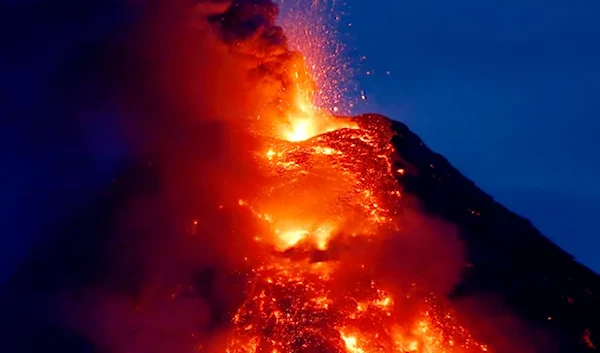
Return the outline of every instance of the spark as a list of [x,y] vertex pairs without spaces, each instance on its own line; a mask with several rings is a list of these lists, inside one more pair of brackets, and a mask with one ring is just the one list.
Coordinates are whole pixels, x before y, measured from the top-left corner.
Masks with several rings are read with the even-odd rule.
[[[394,150],[390,143],[394,134],[385,123],[373,121],[366,127],[353,120],[331,115],[345,113],[343,106],[353,106],[354,102],[344,101],[346,91],[341,87],[349,82],[348,68],[340,59],[343,47],[331,38],[330,28],[306,21],[306,12],[291,12],[283,21],[291,46],[300,50],[304,56],[286,63],[285,71],[291,82],[285,89],[285,100],[278,107],[261,115],[260,123],[267,121],[274,127],[267,132],[255,133],[263,145],[252,151],[260,178],[249,180],[256,192],[237,201],[238,205],[249,212],[263,227],[247,236],[264,252],[248,270],[241,304],[231,315],[232,331],[226,344],[225,353],[292,352],[323,349],[314,346],[321,343],[335,348],[335,353],[414,352],[469,352],[487,350],[487,346],[479,344],[456,320],[450,309],[437,306],[439,300],[430,294],[423,295],[415,285],[409,293],[393,293],[374,274],[367,262],[354,262],[354,256],[336,258],[338,249],[364,249],[368,246],[383,246],[386,234],[400,228],[402,220],[395,215],[401,204],[401,189],[396,180],[397,174],[404,175],[404,169],[394,170],[391,163]],[[418,315],[410,319],[404,318],[396,307],[404,298],[419,299]],[[309,12],[324,6],[322,1],[312,0]],[[344,283],[344,277],[353,278],[351,287]],[[366,101],[366,93],[361,89],[359,98]],[[253,261],[243,258],[247,266]]]

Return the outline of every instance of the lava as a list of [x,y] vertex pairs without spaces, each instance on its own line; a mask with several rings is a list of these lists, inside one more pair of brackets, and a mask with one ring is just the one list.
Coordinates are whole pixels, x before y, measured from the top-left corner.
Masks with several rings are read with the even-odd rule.
[[[493,351],[494,335],[485,336],[486,330],[471,330],[472,323],[446,297],[462,270],[462,250],[451,225],[428,217],[415,206],[417,200],[402,188],[424,181],[422,170],[401,159],[393,145],[420,143],[413,135],[396,139],[388,118],[367,115],[351,119],[344,86],[349,80],[339,47],[332,43],[330,30],[297,13],[284,21],[286,32],[276,25],[277,8],[271,0],[193,1],[198,11],[188,14],[188,2],[181,2],[167,15],[151,8],[147,22],[132,38],[144,37],[144,51],[125,62],[128,71],[140,57],[139,87],[145,89],[123,99],[125,112],[135,116],[126,129],[144,128],[127,141],[143,164],[129,179],[115,181],[114,192],[89,222],[102,222],[91,234],[99,238],[109,231],[115,234],[91,253],[73,253],[80,244],[85,252],[97,243],[79,237],[53,271],[62,271],[82,258],[91,262],[82,269],[72,266],[66,277],[76,283],[64,298],[73,317],[71,325],[101,351],[118,353],[147,352],[254,353],[465,353]],[[580,338],[590,349],[598,346],[588,329]],[[446,208],[466,205],[448,196],[440,200]],[[420,160],[422,149],[406,148],[412,159]],[[84,278],[85,269],[93,278]]]
[[[334,116],[328,112],[338,112],[339,94],[334,92],[331,100],[335,105],[329,109],[322,109],[317,102],[324,101],[323,92],[315,89],[314,75],[320,84],[332,68],[323,69],[313,62],[325,53],[326,47],[309,40],[309,66],[302,55],[275,55],[283,69],[284,87],[274,105],[270,104],[248,129],[260,142],[254,150],[254,161],[262,178],[252,181],[257,190],[253,195],[238,200],[238,206],[249,212],[264,226],[262,233],[250,235],[261,250],[260,261],[239,272],[245,279],[244,300],[231,317],[226,353],[248,353],[329,352],[333,353],[420,352],[485,352],[489,347],[476,341],[457,321],[452,311],[430,293],[424,293],[414,284],[407,284],[403,293],[393,292],[370,264],[360,260],[364,250],[374,255],[387,237],[397,235],[401,229],[402,191],[394,178],[392,136],[391,128],[382,121],[374,120],[366,122]],[[404,301],[418,307],[418,315],[407,315],[403,311]],[[304,38],[312,36],[310,31],[291,31]]]
[[[230,353],[273,352],[303,352],[313,351],[349,353],[368,352],[479,352],[489,350],[486,346],[475,341],[456,321],[451,313],[439,310],[433,298],[425,298],[420,304],[424,310],[410,323],[403,322],[402,313],[395,309],[395,300],[388,291],[373,278],[373,274],[365,267],[353,268],[347,275],[352,275],[353,281],[337,279],[336,275],[346,264],[334,261],[312,263],[274,257],[266,264],[253,270],[249,277],[247,299],[234,315],[232,321],[234,327],[226,352]],[[416,293],[408,292],[403,299],[407,300]]]
[[[266,249],[262,262],[247,273],[245,301],[231,317],[232,330],[226,353],[283,352],[329,352],[352,353],[395,352],[479,352],[488,350],[487,346],[476,341],[457,321],[451,309],[438,305],[438,300],[430,293],[422,294],[414,284],[400,297],[394,296],[386,285],[368,265],[358,263],[357,249],[376,248],[386,236],[400,229],[398,213],[402,206],[402,193],[393,177],[391,159],[394,152],[389,143],[392,136],[387,125],[374,121],[365,124],[340,118],[341,126],[352,126],[324,132],[300,142],[265,136],[264,150],[256,151],[255,156],[267,181],[255,198],[237,201],[239,206],[250,210],[257,219],[265,223],[268,232],[255,236],[254,240]],[[407,318],[396,304],[405,300],[421,309],[418,315]]]
[[[290,76],[294,82],[290,85],[291,97],[291,104],[285,104],[278,106],[276,110],[266,115],[285,115],[280,127],[276,129],[276,136],[282,139],[293,142],[303,141],[320,134],[337,130],[344,128],[357,128],[356,124],[350,120],[335,119],[325,111],[319,108],[315,103],[316,96],[314,87],[315,83],[312,79],[311,75],[304,61],[299,60],[293,63],[294,72]],[[273,121],[282,121],[277,116]]]
[[[443,300],[411,283],[393,287],[366,257],[376,257],[387,238],[401,234],[402,224],[403,193],[394,176],[398,173],[392,162],[395,152],[391,144],[393,134],[387,122],[375,119],[365,121],[335,116],[331,112],[340,113],[341,93],[332,89],[330,99],[324,99],[327,93],[316,88],[336,70],[344,69],[314,64],[315,59],[323,56],[328,47],[310,42],[309,62],[298,52],[291,51],[282,29],[274,24],[277,8],[269,1],[237,1],[222,14],[209,16],[231,55],[242,62],[252,80],[252,92],[262,98],[257,116],[250,114],[237,127],[251,135],[254,143],[248,147],[257,175],[250,175],[246,182],[251,185],[232,207],[252,216],[261,227],[234,230],[241,243],[252,242],[257,253],[234,273],[244,279],[243,300],[229,314],[225,353],[302,353],[480,352],[488,349],[459,324],[456,316]],[[209,344],[199,344],[205,352],[222,351]],[[216,204],[218,210],[230,210],[230,205]],[[328,109],[318,102],[332,102]],[[313,32],[304,31],[303,36],[310,37]],[[407,306],[413,307],[409,315],[405,310]]]

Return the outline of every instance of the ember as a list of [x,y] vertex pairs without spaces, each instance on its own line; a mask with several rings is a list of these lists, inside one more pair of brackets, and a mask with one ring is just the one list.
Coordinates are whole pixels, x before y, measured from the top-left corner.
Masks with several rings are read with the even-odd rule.
[[[597,278],[541,235],[530,223],[507,210],[435,153],[402,123],[372,113],[348,119],[353,100],[345,87],[351,86],[346,64],[319,7],[324,2],[316,1],[285,17],[281,28],[276,23],[278,9],[272,0],[226,0],[150,1],[126,38],[114,35],[116,43],[92,50],[86,45],[81,53],[86,60],[107,48],[107,60],[92,60],[94,85],[98,66],[110,65],[110,89],[85,89],[85,98],[96,93],[122,109],[124,138],[132,159],[96,205],[82,205],[83,213],[51,235],[52,244],[41,243],[39,252],[16,274],[2,302],[7,310],[4,351],[147,353],[386,353],[549,352],[555,345],[565,352],[597,349]],[[513,309],[534,325],[530,328],[510,316]],[[104,112],[87,105],[82,118]],[[367,98],[367,92],[354,88],[357,103]],[[80,80],[67,77],[79,89]]]
[[412,323],[400,322],[394,308],[394,300],[372,277],[368,270],[363,268],[354,273],[356,282],[342,285],[335,280],[336,268],[345,265],[341,263],[312,263],[273,258],[268,264],[253,270],[249,280],[248,298],[233,317],[235,328],[226,351],[243,353],[260,351],[269,352],[298,352],[318,350],[329,352],[451,352],[486,351],[487,347],[474,341],[455,321],[451,315],[437,311],[432,299],[426,299],[422,302],[429,307]]
[[[415,284],[406,286],[409,290],[398,297],[387,288],[385,283],[370,266],[356,262],[360,257],[360,250],[368,249],[375,255],[384,240],[402,227],[399,215],[402,204],[402,193],[393,175],[404,172],[393,169],[392,131],[386,122],[373,120],[367,123],[331,116],[326,111],[340,111],[336,106],[324,110],[317,106],[313,74],[300,55],[283,55],[286,51],[278,47],[272,51],[282,69],[283,89],[280,96],[264,108],[260,118],[250,123],[249,129],[260,142],[260,147],[254,150],[255,162],[262,176],[256,193],[238,201],[238,206],[250,211],[264,226],[265,231],[252,237],[262,251],[261,260],[249,270],[241,273],[246,279],[245,299],[231,318],[232,328],[226,346],[226,353],[282,352],[325,352],[356,353],[391,352],[460,352],[487,351],[487,346],[476,341],[456,320],[454,314],[430,293],[423,293]],[[421,310],[408,318],[396,304],[408,299]],[[309,61],[322,56],[324,48],[309,41]],[[233,51],[242,51],[236,41],[231,47]],[[259,36],[271,32],[268,27]],[[318,82],[325,77],[318,75]]]
[[[423,295],[415,286],[402,297],[394,297],[371,269],[338,254],[345,252],[352,254],[357,247],[376,247],[387,234],[400,228],[397,215],[401,206],[402,194],[392,176],[391,157],[393,150],[388,143],[391,138],[389,126],[371,121],[368,127],[345,128],[321,134],[300,143],[265,137],[265,151],[256,151],[256,161],[260,164],[268,182],[253,199],[238,201],[239,206],[247,208],[270,229],[269,233],[256,236],[255,241],[275,250],[248,274],[246,300],[232,317],[233,331],[226,351],[231,353],[320,351],[356,353],[363,352],[458,352],[487,351],[488,347],[476,341],[459,325],[451,312],[435,305],[438,300],[431,295]],[[406,322],[395,303],[411,297],[419,297],[420,314]]]
[[[403,213],[404,195],[395,178],[399,172],[393,161],[397,156],[391,142],[394,135],[388,120],[375,118],[353,119],[330,114],[345,114],[340,90],[332,89],[330,99],[325,91],[316,88],[336,70],[317,62],[327,55],[328,43],[310,42],[308,59],[291,50],[282,29],[274,24],[277,8],[270,0],[248,1],[216,6],[214,1],[200,1],[191,36],[204,37],[207,49],[201,53],[217,52],[214,63],[191,77],[170,61],[159,60],[185,84],[176,84],[168,80],[174,75],[159,75],[179,109],[180,95],[190,96],[185,87],[206,87],[205,91],[218,90],[206,99],[208,120],[215,114],[222,119],[215,124],[200,124],[201,129],[186,129],[190,121],[182,120],[177,136],[193,136],[164,145],[165,198],[184,212],[172,211],[173,217],[187,223],[185,240],[164,237],[156,258],[147,262],[161,269],[157,282],[138,291],[149,295],[136,295],[136,301],[146,302],[163,295],[151,292],[167,286],[168,300],[174,303],[195,296],[204,305],[197,305],[201,324],[187,307],[182,309],[195,325],[172,331],[177,339],[163,339],[183,345],[189,340],[202,352],[252,353],[329,352],[334,353],[441,352],[477,352],[489,349],[458,323],[457,316],[442,298],[445,293],[433,293],[412,279],[400,284],[400,279],[384,276],[379,258],[391,239],[401,237],[408,217]],[[239,106],[219,101],[234,89],[244,90]],[[214,270],[215,276],[197,276],[195,262]],[[173,60],[195,53],[186,45],[179,45]],[[169,351],[149,343],[140,345],[140,351]],[[194,97],[177,112],[202,105]],[[214,86],[202,81],[210,74],[216,76]],[[151,320],[138,319],[138,312],[132,314],[144,328]],[[190,278],[174,269],[180,266],[190,271]],[[240,87],[222,74],[241,79]],[[227,136],[221,140],[202,130]],[[141,336],[154,343],[153,332]],[[219,71],[226,57],[229,70]],[[291,41],[302,50],[303,41],[296,39]],[[171,87],[180,88],[182,94],[173,94]],[[427,277],[425,269],[414,277]],[[312,32],[292,31],[310,37]],[[238,158],[234,168],[227,161]],[[157,311],[162,305],[146,305]],[[223,285],[215,277],[226,277]],[[226,274],[234,274],[231,284]],[[122,352],[132,351],[126,344]],[[240,165],[249,173],[239,172]],[[207,59],[197,53],[197,60]]]

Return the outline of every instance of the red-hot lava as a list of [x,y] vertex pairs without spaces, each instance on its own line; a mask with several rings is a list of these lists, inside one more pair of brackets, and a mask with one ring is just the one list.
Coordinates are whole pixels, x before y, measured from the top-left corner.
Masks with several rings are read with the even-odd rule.
[[[244,297],[239,306],[230,312],[225,336],[197,338],[198,350],[210,353],[273,353],[328,352],[332,353],[475,352],[488,351],[488,346],[477,341],[460,324],[454,312],[442,298],[415,283],[390,283],[375,266],[379,252],[390,237],[401,236],[405,225],[401,216],[403,201],[402,191],[394,177],[392,162],[395,152],[391,145],[392,131],[384,121],[364,121],[335,117],[314,104],[316,92],[310,71],[301,55],[289,50],[279,27],[274,26],[275,6],[269,1],[236,1],[233,6],[207,10],[209,21],[217,26],[232,62],[239,60],[255,79],[252,91],[261,96],[262,106],[257,117],[246,117],[242,125],[255,140],[248,154],[259,175],[249,175],[246,182],[252,186],[238,197],[236,208],[252,215],[262,227],[248,227],[247,233],[238,232],[240,244],[255,244],[257,254],[246,261],[246,268],[235,269],[245,281]],[[193,232],[211,219],[191,221]],[[212,210],[228,209],[230,205],[216,203]],[[257,28],[247,33],[239,28]]]
[[[407,291],[400,296],[393,296],[381,278],[365,263],[361,252],[368,248],[370,257],[386,237],[403,228],[397,216],[402,205],[402,194],[393,176],[391,160],[394,152],[389,143],[391,136],[388,126],[380,122],[371,121],[367,124],[328,117],[335,124],[319,126],[322,116],[308,115],[288,117],[292,126],[299,120],[308,127],[301,141],[285,134],[278,136],[263,136],[264,148],[256,152],[256,162],[260,165],[267,181],[253,199],[239,199],[239,206],[249,208],[255,216],[266,224],[267,233],[253,235],[265,251],[260,264],[253,268],[247,278],[246,299],[231,319],[233,326],[226,353],[282,352],[323,352],[358,353],[385,352],[469,352],[488,351],[487,346],[474,340],[459,324],[450,310],[442,308],[433,295],[420,293],[418,288],[409,284]],[[419,307],[419,313],[408,318],[401,313],[403,300]]]
[[[487,346],[474,340],[459,324],[450,310],[443,307],[433,295],[420,293],[414,284],[407,284],[405,293],[395,297],[361,254],[367,248],[370,256],[375,256],[384,239],[403,228],[398,216],[402,206],[402,193],[393,175],[392,162],[394,151],[390,143],[392,134],[388,126],[382,121],[361,122],[332,116],[313,105],[313,83],[303,60],[293,60],[287,69],[292,80],[286,96],[291,100],[263,112],[261,124],[270,123],[271,129],[252,129],[260,141],[260,148],[254,151],[255,160],[263,177],[256,193],[252,197],[238,200],[238,206],[249,209],[259,221],[264,222],[265,233],[251,235],[262,251],[259,262],[247,274],[245,299],[231,318],[232,327],[225,350],[229,353],[339,352],[344,353],[407,352],[471,352],[488,351]],[[408,317],[402,313],[402,300],[419,307],[419,314]]]
[[[260,250],[259,260],[246,273],[245,298],[237,310],[231,313],[231,330],[226,336],[225,353],[241,353],[338,352],[343,353],[440,352],[477,352],[489,350],[486,345],[478,342],[458,323],[453,312],[431,293],[423,294],[415,284],[405,284],[406,292],[393,294],[371,265],[384,241],[402,229],[403,225],[398,215],[402,206],[402,193],[393,175],[392,162],[394,151],[391,145],[392,131],[383,121],[362,122],[333,116],[314,105],[315,86],[303,57],[296,53],[278,53],[274,55],[261,55],[261,67],[277,71],[283,79],[283,92],[275,103],[268,105],[257,119],[249,123],[248,128],[260,142],[254,152],[254,160],[261,175],[260,180],[247,180],[256,186],[256,194],[238,200],[238,206],[248,210],[264,225],[262,233],[250,235]],[[233,52],[244,54],[260,34],[245,42],[230,44]],[[405,315],[403,300],[417,307],[418,314]],[[205,344],[203,349],[212,353],[215,345]]]

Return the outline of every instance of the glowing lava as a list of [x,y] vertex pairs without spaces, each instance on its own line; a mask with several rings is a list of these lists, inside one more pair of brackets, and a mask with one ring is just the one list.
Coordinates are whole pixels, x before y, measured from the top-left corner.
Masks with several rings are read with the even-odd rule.
[[[350,122],[332,121],[328,121],[323,118],[319,119],[316,113],[311,113],[307,112],[304,116],[295,116],[289,117],[289,127],[283,129],[282,138],[288,141],[295,142],[304,141],[317,135],[337,130],[343,128],[356,128],[356,125]],[[305,110],[309,109],[303,108]]]
[[286,121],[279,130],[278,138],[293,142],[304,141],[317,135],[345,128],[358,128],[357,124],[351,121],[347,120],[336,119],[317,107],[314,101],[315,97],[313,86],[314,84],[309,73],[306,68],[298,69],[305,64],[303,62],[295,64],[296,70],[291,76],[294,81],[292,85],[293,91],[293,101],[290,107],[286,109],[280,108],[286,116]]
[[[232,316],[232,329],[225,353],[280,353],[321,352],[325,353],[480,352],[489,349],[475,340],[458,323],[449,309],[441,309],[433,295],[420,293],[415,287],[395,298],[368,265],[356,263],[361,258],[352,252],[378,248],[387,235],[393,234],[401,228],[398,213],[402,206],[402,192],[393,176],[396,170],[392,168],[393,149],[391,145],[392,133],[387,123],[374,120],[362,125],[350,119],[336,118],[318,109],[313,102],[312,82],[307,71],[295,68],[292,104],[282,106],[285,119],[273,119],[278,126],[273,136],[258,135],[264,145],[255,152],[256,162],[264,177],[264,184],[253,198],[239,200],[238,204],[252,212],[269,230],[253,237],[266,250],[262,262],[247,274],[246,300]],[[407,317],[395,304],[404,299],[420,309],[419,314]]]
[[[424,294],[410,284],[403,285],[410,291],[392,293],[374,270],[360,261],[363,252],[374,254],[386,237],[398,233],[402,226],[399,215],[402,205],[402,193],[393,175],[392,160],[395,152],[391,144],[392,132],[387,122],[374,120],[362,125],[353,120],[334,117],[318,107],[315,101],[315,92],[322,98],[322,92],[315,91],[312,78],[318,65],[312,64],[312,75],[301,56],[287,57],[282,75],[285,79],[278,104],[261,118],[260,123],[271,123],[271,133],[256,133],[261,144],[255,151],[255,160],[262,177],[255,194],[238,201],[238,205],[253,214],[264,226],[262,233],[250,235],[262,250],[260,261],[245,276],[245,298],[237,310],[231,314],[231,326],[225,353],[326,353],[479,352],[488,350],[486,346],[475,341],[467,331],[457,323],[451,310],[439,305],[437,300],[429,293]],[[416,308],[417,314],[406,315],[399,304],[405,302]],[[322,53],[326,46],[311,46],[311,51]],[[318,82],[328,75],[317,74]],[[331,99],[337,103],[339,95]]]
[[[226,349],[227,353],[280,352],[337,352],[341,353],[406,352],[478,352],[487,351],[488,347],[477,342],[458,324],[451,314],[443,312],[430,297],[415,303],[424,309],[410,322],[404,322],[390,294],[374,280],[368,270],[337,262],[313,263],[274,258],[270,263],[253,270],[248,281],[248,298],[233,316],[234,329]],[[342,266],[347,266],[345,278],[336,278]],[[405,293],[406,300],[416,293]]]
[[[255,241],[272,250],[264,255],[262,263],[247,274],[246,299],[232,317],[232,328],[226,353],[294,352],[368,353],[437,352],[479,352],[488,350],[487,346],[478,342],[458,323],[450,309],[444,307],[429,293],[423,294],[413,285],[409,291],[394,296],[373,270],[361,262],[357,250],[373,249],[401,226],[397,212],[401,207],[402,195],[394,178],[391,161],[394,152],[389,142],[392,136],[389,127],[381,121],[370,121],[367,127],[352,121],[353,126],[319,134],[298,142],[279,139],[265,139],[265,150],[256,151],[256,160],[268,181],[254,198],[237,202],[240,206],[249,209],[270,230],[255,237]],[[407,316],[397,304],[403,301],[418,308],[418,314]]]

